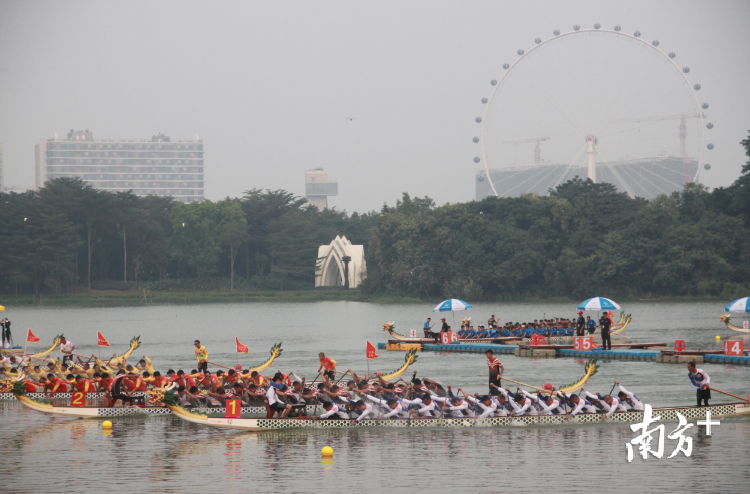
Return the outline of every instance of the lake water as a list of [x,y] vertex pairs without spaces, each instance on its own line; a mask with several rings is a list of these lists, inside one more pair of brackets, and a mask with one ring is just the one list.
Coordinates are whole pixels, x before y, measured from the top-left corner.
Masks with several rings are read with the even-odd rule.
[[[615,491],[660,492],[743,492],[750,481],[750,419],[723,419],[708,437],[703,426],[690,428],[685,435],[693,438],[692,456],[667,459],[678,442],[666,439],[664,458],[627,462],[625,444],[635,436],[628,426],[618,425],[409,430],[387,429],[243,433],[192,425],[171,416],[116,420],[113,432],[103,432],[99,421],[45,416],[8,400],[0,403],[0,439],[4,453],[0,482],[3,492],[392,492],[444,492],[467,489],[477,492],[535,492],[551,489],[557,492]],[[96,354],[96,331],[101,331],[118,354],[126,350],[130,337],[140,335],[142,344],[133,357],[149,356],[158,370],[195,368],[192,340],[200,339],[210,352],[210,361],[233,366],[235,335],[251,350],[239,360],[245,367],[266,361],[272,344],[282,342],[283,354],[270,369],[315,378],[320,350],[338,361],[338,370],[366,371],[365,341],[386,341],[381,324],[394,320],[398,332],[420,329],[426,317],[439,318],[428,305],[385,305],[350,302],[319,302],[78,309],[38,308],[7,308],[16,340],[21,340],[28,326],[43,340],[33,350],[47,348],[54,334],[63,333],[76,344],[76,353]],[[714,336],[735,337],[718,319],[724,307],[716,303],[640,303],[623,307],[635,319],[625,332],[632,340],[669,342],[683,338],[689,348],[722,348]],[[695,392],[683,366],[647,362],[605,361],[586,387],[607,394],[616,379],[652,406],[695,404]],[[472,392],[486,391],[487,371],[484,355],[423,352],[412,369],[423,375]],[[532,384],[575,382],[583,373],[583,359],[532,359],[501,355],[507,377]],[[573,315],[573,306],[565,304],[476,304],[473,311],[456,314],[456,321],[470,314],[476,326],[494,313],[502,321]],[[745,397],[750,391],[750,366],[701,365],[717,388]],[[403,364],[404,353],[383,351],[370,365],[371,370],[392,371]],[[336,453],[330,462],[320,459],[320,448],[330,444]],[[726,401],[716,392],[712,404]],[[677,424],[666,424],[669,433]]]

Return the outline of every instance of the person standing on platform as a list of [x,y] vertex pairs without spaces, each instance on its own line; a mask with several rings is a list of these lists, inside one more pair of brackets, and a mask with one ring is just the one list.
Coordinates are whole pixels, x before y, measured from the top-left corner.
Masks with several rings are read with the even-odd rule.
[[709,406],[708,400],[711,399],[710,379],[708,374],[703,370],[696,367],[695,362],[691,362],[688,363],[689,377],[693,385],[697,386],[697,406],[701,406],[701,402],[704,402],[705,406]]
[[610,330],[612,322],[608,315],[605,311],[600,320],[601,333],[603,348],[605,350],[612,350],[612,346],[610,334]]
[[492,350],[486,350],[487,364],[489,368],[489,394],[494,396],[502,394],[498,390],[501,386],[501,377],[504,371],[504,368],[502,364],[493,354]]
[[583,316],[583,311],[579,311],[578,314],[578,318],[576,322],[576,336],[584,336],[586,325],[586,321]]
[[194,341],[195,350],[195,354],[198,361],[198,371],[203,371],[203,372],[207,371],[207,366],[208,362],[207,361],[209,354],[205,347],[201,345],[199,339]]

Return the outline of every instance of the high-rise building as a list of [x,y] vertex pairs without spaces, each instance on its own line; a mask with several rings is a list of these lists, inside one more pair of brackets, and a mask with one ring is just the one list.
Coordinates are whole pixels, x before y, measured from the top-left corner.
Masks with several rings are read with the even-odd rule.
[[338,192],[338,186],[337,181],[328,181],[328,174],[324,172],[322,168],[307,170],[305,174],[305,192],[308,203],[315,206],[321,211],[328,207],[327,200],[327,196],[336,196]]
[[150,141],[95,140],[92,132],[71,130],[65,140],[58,140],[56,133],[54,138],[40,141],[35,147],[36,163],[36,187],[41,187],[47,180],[62,177],[78,177],[96,188],[113,192],[131,191],[138,196],[152,195],[171,196],[182,202],[198,202],[204,200],[204,183],[203,144],[196,134],[195,139],[175,142],[163,134],[153,135]]

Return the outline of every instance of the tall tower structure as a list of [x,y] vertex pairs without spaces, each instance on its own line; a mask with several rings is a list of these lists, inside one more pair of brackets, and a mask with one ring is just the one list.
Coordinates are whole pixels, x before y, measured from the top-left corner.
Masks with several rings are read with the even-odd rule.
[[592,182],[596,183],[596,145],[597,141],[596,137],[592,135],[588,135],[586,138],[586,151],[588,159],[588,177]]
[[328,207],[327,196],[336,196],[338,193],[338,185],[336,181],[329,181],[327,173],[321,168],[317,168],[305,171],[305,192],[308,203],[315,206],[321,211]]

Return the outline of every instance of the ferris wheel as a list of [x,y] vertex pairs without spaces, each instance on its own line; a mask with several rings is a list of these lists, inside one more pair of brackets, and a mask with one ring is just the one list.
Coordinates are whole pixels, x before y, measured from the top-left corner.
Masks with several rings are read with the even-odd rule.
[[479,147],[473,161],[483,167],[477,174],[477,195],[513,196],[528,192],[542,193],[575,176],[609,182],[633,196],[651,197],[681,189],[686,182],[698,182],[701,168],[708,171],[712,166],[704,161],[704,154],[715,146],[706,140],[706,131],[714,128],[706,113],[710,105],[699,100],[700,85],[689,81],[690,67],[678,65],[677,53],[663,51],[658,40],[646,41],[639,32],[625,33],[619,25],[607,30],[596,24],[590,30],[577,25],[569,32],[554,31],[548,39],[537,38],[529,50],[519,49],[515,61],[504,63],[502,76],[491,81],[492,92],[480,100],[486,109],[474,119],[481,127],[481,133],[472,140]]

